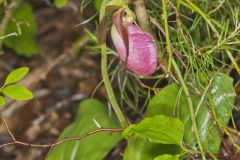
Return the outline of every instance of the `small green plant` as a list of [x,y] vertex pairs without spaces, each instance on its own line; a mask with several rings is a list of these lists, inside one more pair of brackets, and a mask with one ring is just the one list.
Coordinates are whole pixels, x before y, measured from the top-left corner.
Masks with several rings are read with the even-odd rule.
[[29,68],[27,67],[24,67],[16,69],[9,73],[3,85],[0,89],[0,93],[4,94],[0,96],[0,106],[3,106],[5,103],[5,96],[9,97],[15,100],[28,100],[33,98],[33,94],[24,86],[23,85],[15,84],[18,82],[26,76],[29,70]]
[[[201,23],[207,26],[206,34],[209,34],[205,40],[215,43],[214,37],[219,35],[217,27],[218,23],[212,19],[197,6],[191,2],[183,0],[176,2],[176,4],[162,0],[161,6],[153,0],[146,5],[152,6],[157,13],[151,10],[148,13],[156,27],[152,34],[156,37],[165,37],[163,38],[156,38],[158,48],[163,48],[166,53],[164,58],[158,60],[159,66],[165,67],[160,63],[167,63],[166,71],[166,75],[160,75],[144,77],[130,67],[142,67],[143,62],[136,63],[138,66],[133,66],[137,58],[141,51],[134,48],[133,44],[142,41],[140,37],[147,33],[141,31],[141,24],[138,29],[129,31],[127,26],[134,26],[138,22],[140,24],[141,19],[136,20],[129,4],[132,1],[118,0],[104,0],[101,5],[99,21],[99,33],[98,38],[101,51],[101,67],[103,80],[108,94],[108,98],[115,114],[111,115],[117,118],[120,124],[124,130],[122,134],[122,139],[126,139],[127,143],[123,156],[123,160],[177,160],[184,159],[193,155],[199,155],[203,160],[210,159],[205,155],[209,154],[211,159],[216,159],[218,153],[220,149],[221,140],[224,133],[228,135],[227,127],[230,120],[234,104],[235,93],[231,78],[220,70],[217,61],[226,64],[225,60],[211,53],[220,49],[222,45],[218,44],[219,48],[202,48],[199,46],[208,44],[199,40]],[[76,159],[89,158],[86,151],[83,154],[81,148],[85,148],[94,149],[96,153],[92,152],[91,156],[97,156],[100,150],[105,153],[111,149],[106,147],[105,150],[93,148],[92,143],[84,144],[77,141],[78,145],[74,143],[55,148],[50,156],[52,160],[61,157],[68,159],[73,155]],[[118,66],[109,73],[108,63],[107,59],[110,53],[114,52],[106,45],[106,36],[109,26],[109,22],[112,18],[115,29],[112,33],[113,41],[117,51],[121,59],[125,64],[125,69]],[[141,86],[141,79],[162,80],[161,76],[166,77],[169,73],[178,78],[176,79],[169,78],[169,84],[158,91],[156,89],[153,96],[142,89],[136,83],[140,82]],[[118,102],[116,93],[113,89],[111,83],[115,78],[118,82],[121,102],[126,103],[128,107],[134,110],[134,113],[140,113],[142,120],[130,125]],[[177,12],[181,12],[183,17],[177,17],[176,24],[170,24],[169,20],[168,11],[170,15],[179,16]],[[76,129],[75,122],[64,131],[60,139]],[[139,106],[140,95],[146,98],[146,107],[141,111],[141,106]],[[196,19],[190,20],[186,18],[189,13],[189,9],[195,12]],[[110,143],[110,137],[103,140],[99,138],[98,143]],[[156,22],[156,19],[162,19],[158,13],[162,13],[163,18],[162,25]],[[139,38],[132,42],[131,37],[131,31]],[[188,33],[193,27],[198,28],[197,33]],[[234,62],[231,53],[223,55]],[[154,58],[154,56],[148,57],[143,55],[142,61]],[[177,53],[173,54],[178,50],[186,57],[182,57]],[[134,59],[132,64],[128,58],[133,55]],[[139,45],[145,51],[145,42]],[[64,153],[63,150],[70,147],[73,148]],[[74,153],[77,150],[79,145],[79,151],[80,155]],[[104,154],[95,159],[102,159]],[[161,51],[159,51],[159,57],[163,56]],[[148,69],[147,65],[144,65],[143,69]],[[238,69],[236,63],[232,64]],[[131,99],[128,92],[132,93]],[[189,21],[193,21],[192,27]],[[100,122],[96,127],[104,123]],[[123,53],[127,55],[124,59]],[[150,43],[155,41],[150,39]],[[92,121],[96,118],[92,116]],[[135,23],[131,24],[134,19]],[[196,54],[197,51],[202,53]],[[136,101],[135,105],[132,104]]]
[[[29,4],[20,0],[16,0],[11,2],[12,7],[10,8],[4,8],[2,3],[1,5],[0,3],[0,10],[4,12],[3,16],[0,16],[0,19],[2,27],[0,30],[0,48],[1,48],[3,44],[8,47],[15,50],[17,54],[27,57],[30,57],[37,53],[39,49],[36,43],[36,37],[37,25],[34,17],[32,11],[32,6]],[[8,15],[9,13],[11,16],[10,18]]]

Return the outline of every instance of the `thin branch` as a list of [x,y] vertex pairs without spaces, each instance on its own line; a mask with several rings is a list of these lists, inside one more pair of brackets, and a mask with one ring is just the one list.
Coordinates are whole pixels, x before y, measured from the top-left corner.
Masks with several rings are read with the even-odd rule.
[[8,126],[7,121],[2,117],[0,117],[2,121],[3,121],[7,131],[11,137],[13,141],[17,141],[16,140],[14,136],[10,130]]
[[89,132],[82,135],[78,137],[65,138],[65,139],[58,141],[54,143],[48,144],[34,144],[20,141],[16,140],[16,139],[13,134],[10,130],[8,126],[7,122],[4,118],[0,116],[0,119],[3,121],[7,131],[12,138],[12,142],[7,143],[0,145],[0,148],[7,146],[16,144],[24,146],[40,148],[49,148],[50,146],[50,151],[56,146],[62,144],[66,142],[73,141],[78,141],[91,135],[95,134],[99,132],[121,132],[125,129],[121,128],[100,128]]
[[62,144],[66,142],[73,141],[78,141],[91,135],[95,134],[99,132],[121,132],[125,129],[121,128],[100,128],[95,130],[94,130],[84,134],[78,137],[64,138],[66,139],[61,140],[51,144],[33,144],[25,142],[23,142],[15,140],[15,144],[18,144],[31,147],[43,148],[50,147],[54,147],[58,145]]

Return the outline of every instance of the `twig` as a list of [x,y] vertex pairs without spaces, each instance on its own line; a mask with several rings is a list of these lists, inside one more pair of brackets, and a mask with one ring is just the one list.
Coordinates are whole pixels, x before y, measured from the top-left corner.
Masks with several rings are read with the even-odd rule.
[[44,148],[50,147],[54,147],[58,145],[62,144],[69,141],[77,141],[87,137],[91,135],[95,134],[99,132],[121,132],[125,129],[121,128],[101,128],[94,130],[84,134],[78,137],[66,138],[64,139],[51,144],[35,144],[24,142],[23,142],[16,140],[12,140],[14,141],[6,144],[0,145],[0,148],[4,146],[10,145],[13,144],[17,144],[31,147]]
[[7,143],[0,145],[0,148],[10,145],[16,144],[31,147],[42,148],[46,148],[50,147],[50,152],[52,149],[52,148],[58,145],[62,144],[66,142],[73,141],[78,141],[91,135],[95,134],[99,132],[121,132],[125,129],[121,128],[100,128],[89,132],[82,135],[78,137],[64,138],[66,139],[61,140],[51,144],[34,144],[20,141],[16,140],[16,139],[13,134],[9,129],[8,125],[6,121],[3,117],[0,116],[0,119],[3,121],[7,131],[12,138],[12,142]]
[[16,140],[14,136],[10,130],[8,126],[7,121],[2,117],[0,117],[2,121],[3,121],[7,131],[11,137],[13,141],[17,141]]

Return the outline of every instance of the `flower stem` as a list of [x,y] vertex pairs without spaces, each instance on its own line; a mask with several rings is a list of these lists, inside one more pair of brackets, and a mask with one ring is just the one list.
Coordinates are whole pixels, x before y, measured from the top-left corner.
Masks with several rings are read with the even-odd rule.
[[101,68],[103,81],[105,85],[107,92],[109,100],[113,108],[113,109],[117,116],[118,120],[119,120],[122,127],[125,128],[129,125],[128,124],[117,102],[111,85],[108,74],[107,63],[107,52],[106,43],[103,43],[101,46]]
[[199,133],[196,122],[194,114],[193,104],[192,101],[191,96],[187,87],[182,76],[178,66],[177,65],[174,59],[172,59],[172,64],[174,68],[179,79],[181,85],[186,95],[189,107],[190,114],[193,127],[193,128],[197,141],[198,144],[202,155],[202,159],[205,160],[206,160],[206,159],[203,149],[200,138]]
[[139,25],[139,27],[140,25],[143,30],[144,28],[144,30],[152,33],[151,26],[150,28],[150,23],[149,19],[145,5],[144,0],[137,0],[133,2],[133,3],[135,7],[135,11]]
[[172,53],[170,39],[169,37],[168,24],[167,12],[166,5],[166,0],[162,0],[163,17],[164,19],[164,25],[166,36],[167,48],[169,57],[168,60],[168,70],[169,74],[171,72],[172,58]]
[[171,66],[172,64],[174,68],[179,79],[181,86],[182,86],[185,93],[186,94],[189,108],[191,119],[194,131],[197,141],[198,144],[202,155],[203,160],[206,160],[205,153],[204,155],[203,149],[200,138],[199,133],[196,122],[195,117],[192,100],[188,89],[185,83],[178,66],[175,61],[172,57],[171,43],[170,40],[168,28],[167,14],[166,7],[166,0],[162,0],[163,14],[164,18],[164,22],[166,37],[167,47],[169,55],[168,68],[168,72],[172,71],[171,70]]

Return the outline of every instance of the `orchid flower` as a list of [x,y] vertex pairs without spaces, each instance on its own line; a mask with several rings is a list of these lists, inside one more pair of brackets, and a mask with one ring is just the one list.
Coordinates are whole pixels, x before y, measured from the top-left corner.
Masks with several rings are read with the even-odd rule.
[[116,11],[113,16],[113,23],[111,31],[112,40],[121,60],[126,64],[127,69],[131,71],[140,76],[146,76],[150,75],[154,73],[157,67],[157,47],[153,37],[149,32],[143,30],[137,26],[133,23],[133,19],[130,19],[124,16],[125,13],[123,9],[119,9],[121,10]]

